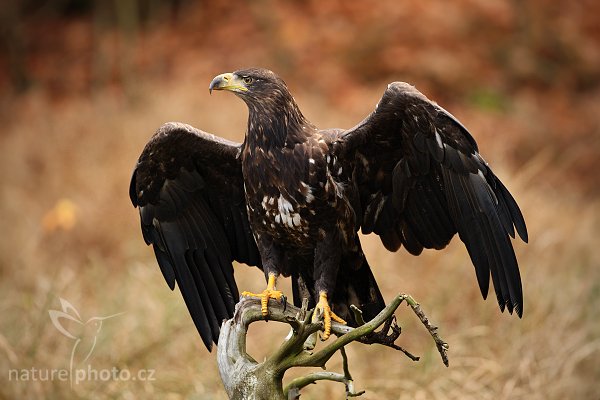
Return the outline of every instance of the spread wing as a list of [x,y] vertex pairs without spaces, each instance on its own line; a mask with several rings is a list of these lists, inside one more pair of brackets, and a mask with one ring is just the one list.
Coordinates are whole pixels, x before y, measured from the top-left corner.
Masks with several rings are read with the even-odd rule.
[[395,251],[403,245],[411,253],[417,255],[425,248],[443,249],[457,232],[464,243],[474,265],[481,293],[486,299],[491,275],[500,308],[522,315],[523,305],[521,280],[517,262],[509,236],[515,237],[515,229],[524,241],[528,240],[525,222],[516,201],[479,154],[476,142],[463,125],[449,113],[431,101],[409,84],[396,82],[389,85],[375,111],[357,126],[339,136],[334,148],[338,156],[354,163],[354,180],[359,192],[362,233],[377,233],[388,250]]
[[239,296],[234,279],[233,260],[252,265],[260,265],[260,258],[248,221],[245,204],[241,166],[237,156],[240,145],[200,131],[190,126],[178,123],[167,123],[159,129],[145,147],[134,170],[130,186],[130,195],[133,205],[139,208],[143,238],[148,245],[152,245],[160,268],[170,288],[177,282],[188,309],[206,347],[210,350],[213,342],[217,342],[222,320],[231,318]]

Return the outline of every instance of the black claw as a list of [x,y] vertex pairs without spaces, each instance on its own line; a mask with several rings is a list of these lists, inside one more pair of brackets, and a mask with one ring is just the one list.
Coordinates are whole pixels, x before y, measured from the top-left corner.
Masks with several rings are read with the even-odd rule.
[[287,297],[284,295],[281,296],[281,300],[283,307],[283,312],[285,312],[287,307]]

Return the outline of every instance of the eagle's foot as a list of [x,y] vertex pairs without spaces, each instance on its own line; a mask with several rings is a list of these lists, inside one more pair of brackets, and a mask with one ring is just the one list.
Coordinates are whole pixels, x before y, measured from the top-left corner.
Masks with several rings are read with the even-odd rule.
[[321,292],[319,296],[319,301],[316,307],[312,318],[313,322],[318,321],[322,316],[324,324],[324,328],[323,332],[321,336],[321,340],[325,341],[330,337],[331,331],[331,321],[333,320],[341,324],[346,324],[346,321],[345,321],[334,313],[331,309],[328,302],[327,295],[325,292]]
[[263,292],[258,294],[246,291],[242,292],[241,296],[248,297],[257,297],[261,299],[261,312],[264,318],[267,319],[268,313],[268,305],[269,299],[273,299],[284,302],[286,301],[286,299],[282,292],[275,289],[276,276],[272,275],[269,275],[268,283],[267,288]]

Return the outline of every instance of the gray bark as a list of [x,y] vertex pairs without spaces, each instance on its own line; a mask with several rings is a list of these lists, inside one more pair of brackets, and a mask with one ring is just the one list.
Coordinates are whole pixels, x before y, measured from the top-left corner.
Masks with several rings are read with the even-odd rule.
[[[311,312],[306,310],[306,304],[300,309],[289,304],[283,304],[273,301],[269,302],[269,320],[286,323],[291,326],[292,332],[279,348],[263,362],[259,363],[246,353],[246,335],[250,324],[263,319],[260,301],[255,298],[242,298],[236,307],[234,317],[222,324],[217,353],[217,363],[225,390],[230,399],[274,400],[297,399],[302,387],[320,380],[330,380],[344,383],[347,396],[358,396],[364,392],[354,392],[354,384],[349,371],[344,346],[355,341],[367,344],[379,344],[401,351],[414,361],[419,359],[394,343],[401,333],[396,323],[394,313],[403,301],[407,302],[431,334],[446,366],[448,345],[437,334],[437,328],[430,323],[418,304],[409,295],[399,295],[379,314],[373,319],[356,328],[332,322],[332,334],[337,336],[336,340],[327,342],[323,348],[313,352],[317,332],[323,328],[322,322],[311,322]],[[284,389],[282,382],[285,372],[292,367],[324,367],[327,361],[339,350],[344,360],[344,373],[312,373],[294,380]],[[373,332],[382,325],[382,331]],[[354,308],[359,318],[361,312]]]

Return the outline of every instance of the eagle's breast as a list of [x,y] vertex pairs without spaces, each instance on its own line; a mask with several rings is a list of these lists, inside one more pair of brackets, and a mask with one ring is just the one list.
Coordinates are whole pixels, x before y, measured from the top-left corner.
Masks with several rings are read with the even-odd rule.
[[328,143],[320,137],[311,137],[305,142],[281,149],[245,148],[243,165],[248,213],[254,231],[257,238],[266,233],[279,243],[300,248],[313,247],[316,241],[321,240],[326,231],[330,231],[340,223],[340,219],[348,219],[348,208],[344,198],[344,186],[340,180],[344,172],[341,163],[331,156]]

